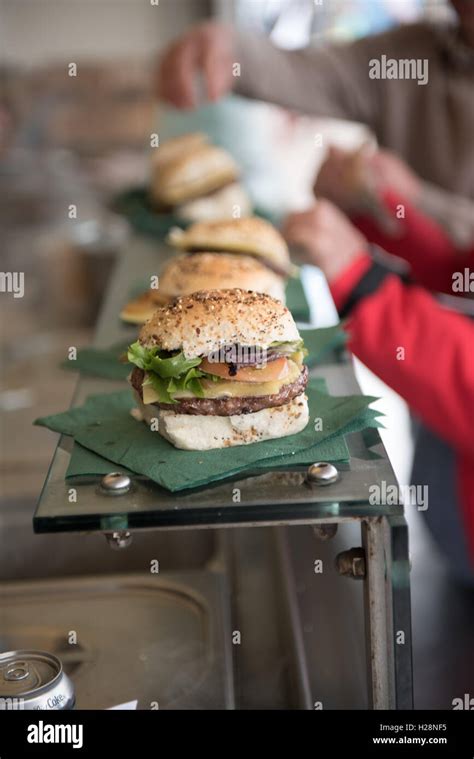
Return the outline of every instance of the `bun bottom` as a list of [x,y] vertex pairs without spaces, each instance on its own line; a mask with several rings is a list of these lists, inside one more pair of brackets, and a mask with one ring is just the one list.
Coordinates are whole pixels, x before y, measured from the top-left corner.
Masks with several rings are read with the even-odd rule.
[[234,218],[235,208],[239,207],[241,217],[246,217],[251,215],[253,211],[250,199],[248,195],[240,183],[233,183],[208,194],[183,203],[177,207],[175,212],[178,217],[190,222],[208,221]]
[[280,438],[296,434],[305,428],[309,419],[307,396],[303,393],[284,405],[263,409],[257,412],[247,414],[224,416],[178,414],[169,410],[164,410],[155,405],[145,405],[136,393],[137,401],[144,421],[151,423],[152,419],[158,420],[158,432],[177,448],[185,450],[210,450],[250,444],[266,440]]
[[157,309],[170,301],[172,296],[168,298],[165,296],[158,297],[156,291],[148,290],[136,298],[130,301],[125,305],[120,313],[120,319],[126,323],[140,325],[144,323],[151,318]]

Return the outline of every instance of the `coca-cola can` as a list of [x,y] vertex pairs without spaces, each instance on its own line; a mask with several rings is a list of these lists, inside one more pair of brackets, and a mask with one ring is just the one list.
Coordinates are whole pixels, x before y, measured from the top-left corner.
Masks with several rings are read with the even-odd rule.
[[49,653],[36,650],[18,650],[0,654],[0,710],[65,710],[74,708],[75,700],[75,693],[73,684],[69,677],[64,673],[60,660],[55,656]]

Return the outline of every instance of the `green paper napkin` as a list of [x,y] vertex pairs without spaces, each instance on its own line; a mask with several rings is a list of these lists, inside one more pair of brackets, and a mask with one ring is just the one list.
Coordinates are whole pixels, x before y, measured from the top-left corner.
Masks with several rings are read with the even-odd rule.
[[290,277],[287,282],[285,294],[286,296],[286,304],[292,314],[295,321],[302,322],[310,322],[310,309],[300,276],[295,277]]
[[135,231],[140,234],[146,236],[163,239],[168,233],[172,226],[177,226],[185,227],[189,225],[180,218],[171,213],[158,213],[153,207],[150,202],[148,191],[147,187],[137,187],[126,191],[119,195],[113,202],[113,210],[125,216]]
[[346,335],[339,324],[330,327],[313,329],[313,328],[308,329],[304,328],[300,329],[300,334],[303,339],[308,352],[305,362],[309,367],[313,367],[322,361],[325,356],[332,351],[342,348],[346,342]]
[[[190,224],[171,213],[157,213],[150,202],[148,187],[140,186],[125,191],[116,197],[112,204],[113,210],[125,216],[135,231],[140,234],[162,239],[166,236],[172,226],[186,227]],[[279,222],[280,218],[260,208],[254,208],[254,214],[263,218],[276,226]]]
[[[136,421],[129,413],[135,403],[129,390],[89,397],[84,405],[66,412],[36,420],[37,424],[73,437],[77,443],[119,466],[145,476],[173,492],[202,486],[250,470],[277,467],[293,461],[305,451],[313,461],[315,446],[345,433],[375,398],[364,396],[330,397],[310,383],[307,391],[310,408],[310,421],[305,430],[293,436],[244,446],[202,452],[178,450],[144,424]],[[323,420],[323,430],[315,430],[314,421],[317,417]],[[367,426],[365,417],[362,426]]]
[[[252,467],[256,470],[269,471],[273,469],[285,469],[308,465],[318,460],[336,463],[347,463],[349,459],[349,453],[345,439],[345,435],[362,429],[362,435],[369,431],[375,434],[376,428],[383,426],[375,418],[381,414],[373,409],[366,409],[358,415],[344,431],[340,434],[313,446],[299,454],[278,457],[274,460],[269,459]],[[75,442],[73,448],[69,465],[66,474],[66,479],[75,481],[84,478],[96,478],[111,472],[114,466],[112,462]],[[377,454],[368,448],[366,452],[357,454],[363,458],[378,458]],[[119,470],[124,473],[135,474],[122,465]],[[373,437],[369,440],[371,445],[379,440]]]
[[[377,437],[368,438],[371,432],[373,437],[376,431],[374,428],[381,426],[376,419],[381,414],[374,409],[367,407],[345,428],[344,434],[340,434],[315,445],[306,451],[292,456],[282,457],[272,465],[272,459],[255,468],[267,471],[274,468],[285,468],[306,465],[316,460],[334,462],[349,462],[349,454],[344,435],[363,428],[363,436],[367,434],[367,450],[359,453],[359,457],[370,458],[378,457],[376,453],[370,450],[370,446],[379,441]],[[70,461],[66,475],[66,479],[96,478],[110,472],[113,465],[110,461],[87,449],[75,442],[73,448]],[[321,392],[327,392],[326,384],[324,378],[312,378],[312,386]],[[121,471],[134,474],[131,471],[122,466]]]
[[[63,368],[74,371],[79,371],[81,374],[116,380],[125,380],[132,368],[130,364],[124,364],[120,362],[120,358],[126,351],[128,346],[134,339],[133,335],[126,341],[121,341],[105,349],[87,348],[79,350],[75,360],[66,360],[61,364]],[[319,363],[328,352],[343,345],[345,341],[345,335],[337,324],[333,327],[316,329],[301,329],[301,333],[309,352],[305,362],[311,368]]]
[[76,360],[71,360],[67,359],[60,364],[62,368],[73,371],[77,371],[85,375],[115,380],[125,380],[130,373],[133,367],[127,363],[122,363],[120,359],[127,350],[128,346],[137,338],[132,334],[129,340],[116,343],[108,348],[101,349],[95,348],[85,348],[78,350]]

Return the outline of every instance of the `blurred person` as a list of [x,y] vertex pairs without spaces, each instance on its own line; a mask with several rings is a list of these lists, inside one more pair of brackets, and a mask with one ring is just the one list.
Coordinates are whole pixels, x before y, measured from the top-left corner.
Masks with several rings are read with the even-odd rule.
[[454,289],[471,297],[474,291],[474,242],[470,250],[459,251],[441,226],[415,208],[407,198],[391,192],[385,197],[387,208],[395,209],[402,202],[405,208],[405,218],[401,220],[397,238],[398,252],[410,264],[410,281],[406,281],[371,257],[367,239],[340,210],[327,200],[321,200],[305,212],[292,214],[287,218],[283,231],[289,243],[306,252],[307,261],[320,267],[326,276],[337,308],[349,336],[348,347],[364,364],[405,399],[421,424],[418,430],[412,476],[412,484],[428,487],[428,507],[424,515],[437,542],[448,560],[451,571],[462,582],[474,584],[474,322],[467,316],[444,307],[428,292],[426,288],[452,293]]
[[[203,75],[209,100],[214,101],[231,91],[315,116],[347,119],[364,123],[372,130],[383,149],[373,157],[371,178],[378,176],[377,187],[368,185],[342,199],[337,177],[319,176],[315,192],[330,196],[353,216],[359,229],[326,200],[308,211],[290,216],[284,230],[290,243],[306,250],[308,260],[321,268],[326,275],[341,317],[347,317],[350,350],[405,399],[424,424],[419,429],[412,479],[414,483],[429,486],[428,522],[458,578],[472,582],[474,575],[474,458],[472,440],[474,401],[473,323],[465,316],[443,308],[426,289],[450,291],[457,268],[474,266],[473,252],[469,250],[474,192],[474,1],[451,0],[459,23],[438,25],[423,22],[403,26],[349,43],[331,44],[300,50],[279,50],[267,38],[214,23],[199,24],[171,46],[161,60],[157,85],[160,95],[180,109],[196,107],[195,76]],[[409,260],[413,282],[409,284],[370,257],[370,247],[364,232],[397,255]],[[390,77],[382,66],[412,61],[417,78]],[[396,202],[405,205],[405,217],[401,223],[393,214]],[[366,162],[362,151],[355,161]],[[241,71],[232,70],[237,62]]]
[[[448,225],[459,205],[459,196],[474,200],[474,2],[470,0],[451,0],[459,23],[437,25],[426,22],[405,25],[349,43],[332,44],[298,50],[279,50],[266,37],[209,21],[194,27],[169,47],[162,58],[158,73],[157,89],[161,97],[178,108],[189,109],[197,106],[196,81],[199,75],[203,77],[208,99],[214,102],[231,90],[241,95],[270,102],[311,115],[347,119],[364,123],[374,132],[380,145],[396,153],[420,178],[417,205],[428,214]],[[413,63],[412,78],[405,78],[397,66],[406,62]],[[391,174],[397,168],[387,163],[386,171]]]
[[[407,201],[420,209],[424,192],[423,182],[407,164],[393,152],[385,149],[375,149],[369,145],[362,145],[357,151],[351,151],[331,146],[319,170],[313,189],[315,197],[325,197],[347,214],[358,227],[361,223],[370,242],[377,243],[390,253],[403,256],[400,246],[403,225],[398,222],[394,198],[401,195],[398,213],[403,217],[404,207],[403,202]],[[474,201],[457,195],[451,203],[442,205],[434,215],[455,247],[470,249],[474,243]],[[421,238],[418,246],[427,249]]]

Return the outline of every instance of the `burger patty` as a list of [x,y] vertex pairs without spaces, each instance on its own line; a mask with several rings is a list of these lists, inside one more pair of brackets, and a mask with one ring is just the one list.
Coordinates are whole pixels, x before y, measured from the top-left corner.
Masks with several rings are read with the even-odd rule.
[[[256,412],[266,408],[281,406],[289,402],[294,398],[304,392],[308,379],[308,370],[305,365],[301,371],[299,377],[292,383],[282,386],[279,392],[271,395],[254,397],[225,397],[216,399],[194,398],[184,398],[173,404],[161,403],[152,404],[162,409],[172,410],[177,413],[195,415],[230,416]],[[142,384],[145,372],[137,367],[133,371],[131,377],[131,384],[142,398]]]

